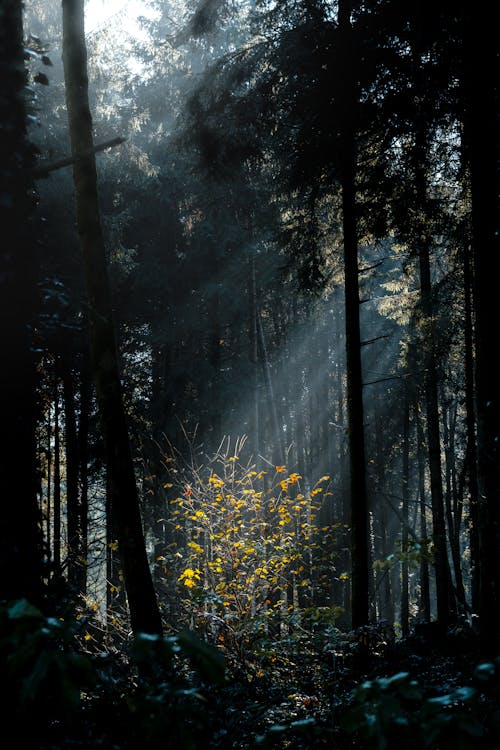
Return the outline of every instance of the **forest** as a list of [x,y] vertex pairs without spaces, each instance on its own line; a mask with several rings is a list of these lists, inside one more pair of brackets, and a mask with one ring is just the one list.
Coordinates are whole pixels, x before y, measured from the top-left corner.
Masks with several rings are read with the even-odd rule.
[[3,684],[0,711],[4,735],[30,749],[238,750],[500,750],[500,425],[498,275],[500,252],[500,48],[491,5],[442,0],[0,0],[0,415],[0,666]]

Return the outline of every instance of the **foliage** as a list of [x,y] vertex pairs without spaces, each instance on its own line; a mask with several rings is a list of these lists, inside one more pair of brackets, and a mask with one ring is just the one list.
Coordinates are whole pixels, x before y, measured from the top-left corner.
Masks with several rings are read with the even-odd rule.
[[434,560],[432,544],[432,540],[428,539],[419,539],[416,537],[410,537],[404,543],[402,539],[397,540],[397,548],[383,559],[378,559],[373,561],[373,568],[383,570],[391,569],[396,565],[406,562],[410,569],[416,570],[422,561],[431,562]]
[[115,742],[114,731],[118,732],[125,747],[153,747],[178,748],[184,750],[200,746],[200,738],[209,735],[212,719],[209,709],[209,697],[216,687],[224,684],[225,676],[224,658],[219,650],[210,646],[188,631],[183,631],[175,635],[166,637],[141,633],[136,636],[130,648],[131,667],[137,670],[138,679],[128,686],[123,696],[116,719],[118,726],[112,721],[107,724],[111,742]]
[[376,750],[389,750],[403,746],[417,750],[456,748],[467,750],[480,747],[492,749],[500,747],[500,713],[498,706],[500,663],[482,663],[476,668],[475,675],[477,687],[470,686],[451,688],[443,685],[437,694],[431,694],[406,672],[401,672],[389,677],[379,677],[364,682],[354,691],[351,705],[342,722],[344,730],[362,739],[364,748]]
[[[184,618],[211,639],[235,653],[252,640],[264,637],[273,626],[278,628],[278,634],[298,630],[306,621],[319,623],[323,617],[315,601],[329,593],[334,561],[334,534],[339,524],[327,524],[317,528],[322,498],[332,494],[328,489],[329,476],[322,476],[310,490],[302,490],[300,475],[281,464],[258,472],[252,465],[242,465],[238,455],[218,452],[204,467],[192,467],[184,476],[178,488],[181,492],[169,502],[170,513],[167,519],[174,537],[161,561],[164,575],[175,579],[176,593],[182,605]],[[326,607],[330,619],[341,614],[341,608]]]
[[0,611],[0,663],[5,687],[9,686],[9,692],[3,691],[2,716],[9,726],[21,727],[21,734],[30,737],[33,720],[40,723],[37,742],[44,742],[44,728],[58,727],[60,721],[68,722],[82,730],[78,722],[83,716],[87,722],[104,722],[100,732],[110,732],[110,742],[120,737],[123,746],[157,747],[160,741],[165,747],[194,748],[193,737],[196,732],[206,733],[208,724],[206,688],[223,685],[225,680],[225,664],[221,651],[206,644],[188,630],[166,637],[141,633],[133,640],[124,659],[118,651],[88,654],[83,649],[87,639],[76,637],[81,629],[91,628],[84,618],[71,622],[46,616],[26,600],[17,600],[2,607]]
[[67,718],[75,713],[80,703],[82,690],[91,688],[95,682],[95,672],[89,657],[77,652],[75,638],[76,627],[57,618],[44,616],[40,610],[23,599],[2,606],[0,610],[0,662],[4,683],[14,688],[5,697],[6,718],[19,721],[45,714]]

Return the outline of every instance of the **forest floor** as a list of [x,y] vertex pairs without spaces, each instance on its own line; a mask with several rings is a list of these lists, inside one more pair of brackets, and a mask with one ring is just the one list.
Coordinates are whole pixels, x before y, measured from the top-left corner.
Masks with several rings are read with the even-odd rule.
[[[166,671],[160,666],[163,657],[154,638],[143,641],[143,653],[134,670],[124,656],[93,654],[99,677],[71,716],[62,715],[48,723],[44,712],[45,729],[31,747],[43,750],[79,748],[105,748],[109,750],[287,750],[350,750],[367,749],[380,750],[448,750],[500,749],[500,661],[482,659],[479,640],[469,629],[441,635],[430,627],[422,633],[398,640],[382,639],[377,628],[368,628],[322,643],[320,652],[313,637],[302,639],[296,648],[275,641],[273,647],[248,649],[244,655],[187,640],[188,662],[178,643],[172,641]],[[225,652],[226,669],[223,680],[217,673],[221,650]]]
[[[379,750],[395,747],[435,748],[500,747],[500,736],[493,741],[490,723],[492,704],[498,696],[488,697],[478,688],[477,666],[482,662],[478,640],[469,633],[447,634],[445,639],[431,629],[425,634],[387,643],[378,639],[376,632],[368,627],[359,639],[346,641],[312,658],[303,654],[285,666],[267,670],[249,685],[240,684],[239,700],[235,683],[227,689],[231,698],[228,702],[230,718],[222,734],[230,734],[229,744],[215,743],[213,747],[228,748],[326,748],[343,750],[349,748],[375,748]],[[477,705],[469,705],[473,698],[482,704],[482,722],[478,720]]]
[[395,639],[392,629],[372,625],[348,633],[311,621],[308,629],[273,632],[272,628],[240,639],[230,630],[209,633],[212,643],[188,630],[162,636],[142,634],[132,637],[126,628],[99,629],[93,616],[48,617],[24,599],[0,606],[0,720],[4,736],[25,750],[322,750],[500,750],[500,658],[489,658],[479,637],[468,627],[457,627],[443,634],[435,624],[419,625],[410,637]]

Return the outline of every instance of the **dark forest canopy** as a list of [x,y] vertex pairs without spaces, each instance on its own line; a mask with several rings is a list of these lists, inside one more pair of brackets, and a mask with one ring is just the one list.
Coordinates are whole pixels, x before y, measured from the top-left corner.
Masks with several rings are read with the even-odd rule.
[[[271,712],[257,734],[232,744],[215,731],[212,747],[375,747],[392,747],[396,741],[426,747],[499,746],[489,711],[497,696],[500,607],[500,463],[496,270],[500,250],[498,45],[493,25],[476,4],[387,0],[156,0],[103,3],[98,0],[5,0],[0,7],[0,216],[3,235],[0,261],[1,410],[4,447],[0,453],[0,661],[25,638],[31,645],[17,668],[27,687],[6,714],[50,710],[39,698],[46,680],[61,711],[80,711],[80,691],[91,689],[96,654],[120,654],[135,639],[130,657],[143,691],[132,708],[146,724],[120,735],[117,745],[130,748],[144,730],[153,748],[169,725],[176,746],[195,748],[202,719],[175,691],[194,691],[197,681],[226,685],[230,675],[239,712],[246,679],[253,689],[264,676],[277,693],[303,658],[316,678],[294,676],[298,705],[285,717]],[[481,667],[458,683],[452,646],[443,673],[414,685],[410,655],[452,642]],[[348,678],[370,678],[349,702],[350,719],[328,739],[320,732],[326,717],[348,703]],[[345,693],[335,709],[322,690],[339,678],[337,658],[341,659]],[[96,728],[104,686],[98,683],[85,721]],[[394,670],[388,652],[396,648],[408,674],[383,682]],[[231,701],[224,692],[206,714],[220,717]],[[62,673],[72,697],[64,700],[53,671]],[[155,694],[168,718],[147,714]],[[275,722],[283,727],[274,743],[265,732]],[[366,707],[372,700],[378,718],[372,731]],[[401,711],[399,729],[386,717]],[[33,662],[40,649],[52,656]]]

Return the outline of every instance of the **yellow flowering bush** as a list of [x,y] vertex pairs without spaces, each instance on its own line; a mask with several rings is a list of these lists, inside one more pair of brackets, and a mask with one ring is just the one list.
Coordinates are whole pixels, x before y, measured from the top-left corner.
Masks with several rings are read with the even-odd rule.
[[320,588],[333,577],[332,542],[336,525],[329,524],[318,527],[318,516],[323,498],[329,496],[329,476],[322,476],[309,491],[301,486],[301,474],[289,470],[285,465],[271,466],[259,471],[250,465],[244,465],[236,453],[217,454],[207,465],[180,475],[186,480],[177,486],[177,495],[170,499],[167,520],[172,532],[167,564],[169,576],[175,580],[184,616],[191,627],[197,626],[222,643],[231,637],[268,630],[270,622],[287,631],[300,619],[300,612],[311,605]]

